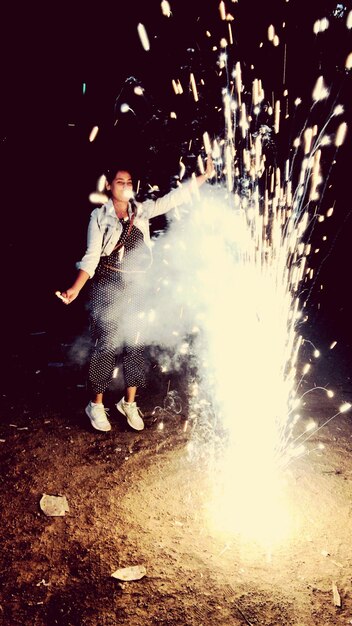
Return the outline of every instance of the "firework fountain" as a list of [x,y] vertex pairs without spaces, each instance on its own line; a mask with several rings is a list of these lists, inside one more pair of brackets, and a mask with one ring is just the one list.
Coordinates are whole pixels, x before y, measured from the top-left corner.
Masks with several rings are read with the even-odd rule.
[[[154,281],[145,294],[145,314],[149,330],[145,341],[170,347],[172,356],[164,354],[163,371],[174,368],[183,358],[195,365],[196,374],[190,385],[190,420],[194,425],[188,451],[193,458],[205,450],[213,496],[209,505],[209,516],[218,528],[238,531],[253,539],[261,539],[269,547],[288,532],[293,523],[285,488],[285,469],[306,451],[305,443],[323,426],[310,421],[296,434],[300,399],[308,393],[301,388],[310,365],[302,363],[301,348],[311,342],[303,338],[302,326],[306,320],[305,305],[316,277],[310,265],[311,239],[315,226],[332,217],[332,208],[322,214],[322,200],[333,163],[347,131],[343,107],[331,98],[323,76],[318,76],[311,88],[312,100],[307,119],[290,145],[288,155],[273,162],[268,157],[268,147],[278,143],[283,109],[285,125],[289,117],[287,92],[283,103],[278,99],[269,103],[260,78],[253,79],[250,90],[244,87],[240,62],[231,63],[232,19],[220,2],[220,16],[227,27],[227,38],[221,40],[218,60],[219,74],[226,75],[226,84],[222,89],[223,133],[220,138],[203,134],[203,158],[199,157],[197,166],[203,171],[205,154],[211,154],[215,165],[215,175],[206,191],[194,187],[191,207],[183,206],[170,217],[168,231],[158,240],[154,254]],[[197,103],[201,87],[193,71],[189,74],[189,91]],[[145,27],[140,23],[138,30],[143,48],[148,51],[150,46]],[[269,26],[268,38],[274,47],[280,45],[274,26]],[[326,19],[314,23],[315,35],[329,27]],[[177,78],[171,82],[177,97],[185,92]],[[314,387],[313,391],[333,398],[333,390]],[[343,403],[327,422],[351,407]],[[171,16],[168,3],[162,3],[163,15]],[[185,168],[181,159],[179,182],[181,186]],[[352,61],[350,54],[346,60],[346,70],[351,69]],[[303,104],[297,97],[292,108],[296,110]],[[350,14],[345,25],[351,29]]]
[[[183,316],[186,307],[195,323],[190,342],[177,347],[175,355],[188,353],[195,358],[198,376],[190,388],[193,418],[197,424],[190,446],[190,454],[197,454],[200,432],[207,441],[207,455],[213,449],[208,458],[213,494],[209,509],[212,520],[218,528],[239,532],[252,539],[260,539],[269,548],[292,529],[292,514],[285,490],[285,468],[306,452],[306,442],[322,427],[310,420],[304,425],[300,435],[295,435],[295,427],[300,418],[299,405],[303,395],[301,384],[311,366],[302,362],[300,351],[303,343],[302,326],[308,317],[303,311],[316,276],[309,265],[312,246],[310,240],[316,225],[331,217],[333,209],[321,214],[323,193],[337,152],[344,140],[347,128],[342,118],[344,108],[335,101],[331,106],[323,76],[319,76],[312,88],[312,102],[307,120],[290,146],[290,156],[278,164],[267,163],[266,146],[275,142],[280,132],[281,103],[279,99],[268,106],[261,80],[254,78],[249,100],[242,82],[241,64],[237,62],[230,68],[228,48],[232,38],[222,41],[219,63],[229,80],[222,92],[225,133],[221,139],[203,136],[204,152],[212,154],[217,171],[211,190],[194,200],[191,211],[186,209],[174,219],[163,252],[165,265],[175,267],[175,261],[165,261],[167,250],[178,250],[178,292],[173,291],[173,299]],[[193,73],[190,77],[190,86],[195,100],[199,97]],[[350,408],[349,403],[343,403],[328,421]],[[315,388],[310,391],[324,393],[327,398],[333,397],[332,389]],[[273,26],[268,31],[268,39],[278,46]],[[223,437],[219,454],[214,453],[221,429]],[[264,108],[267,115],[266,124],[260,122]],[[298,108],[302,102],[297,98],[293,107]],[[327,113],[321,111],[327,102],[329,109]],[[319,117],[324,119],[320,125],[314,120]],[[167,280],[167,271],[161,281]]]

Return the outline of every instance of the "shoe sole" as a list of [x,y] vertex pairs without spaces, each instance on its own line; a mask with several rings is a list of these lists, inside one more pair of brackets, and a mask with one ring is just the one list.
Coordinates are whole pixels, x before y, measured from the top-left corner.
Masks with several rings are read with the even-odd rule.
[[95,430],[97,430],[100,432],[109,432],[111,429],[111,425],[109,422],[109,427],[107,428],[101,428],[97,427],[97,426],[92,420],[86,408],[85,411],[85,412],[88,417],[89,417],[91,424]]
[[120,411],[118,412],[122,413],[127,420],[129,426],[133,429],[137,431],[140,431],[144,429],[144,422],[143,425],[141,428],[137,428],[130,422],[129,418],[124,411],[122,407],[122,400],[124,399],[122,399],[116,404],[116,408]]

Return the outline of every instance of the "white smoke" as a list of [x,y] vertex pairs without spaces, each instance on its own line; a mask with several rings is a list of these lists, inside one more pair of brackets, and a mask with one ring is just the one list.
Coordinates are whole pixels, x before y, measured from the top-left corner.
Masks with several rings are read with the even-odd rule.
[[[189,339],[202,333],[209,324],[209,316],[212,311],[222,307],[224,316],[235,291],[240,279],[236,272],[236,261],[240,259],[244,235],[243,222],[239,211],[234,210],[233,200],[224,189],[212,189],[207,190],[203,188],[198,199],[168,214],[168,229],[154,240],[153,253],[153,263],[146,275],[137,276],[132,288],[141,292],[144,305],[142,315],[144,324],[143,341],[146,345],[156,345],[173,351],[175,364],[178,356],[187,355]],[[123,321],[123,335],[125,339],[134,340],[129,335],[129,319]]]

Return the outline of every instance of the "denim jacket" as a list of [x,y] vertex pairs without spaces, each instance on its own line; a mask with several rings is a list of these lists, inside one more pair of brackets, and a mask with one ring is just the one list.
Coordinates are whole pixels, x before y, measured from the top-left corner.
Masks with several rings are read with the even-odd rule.
[[[81,261],[76,263],[77,269],[81,269],[88,273],[92,279],[101,256],[109,256],[119,240],[122,230],[122,226],[116,214],[112,200],[110,199],[105,204],[100,207],[96,208],[91,212],[87,235],[87,246],[86,251]],[[137,212],[134,221],[134,225],[142,232],[143,236],[144,242],[149,249],[151,254],[152,243],[150,238],[149,223],[149,219],[166,213],[172,209],[191,200],[191,194],[188,186],[182,186],[171,191],[164,196],[156,200],[147,200],[141,203],[137,203]],[[132,217],[132,208],[129,202],[128,210],[129,216]]]

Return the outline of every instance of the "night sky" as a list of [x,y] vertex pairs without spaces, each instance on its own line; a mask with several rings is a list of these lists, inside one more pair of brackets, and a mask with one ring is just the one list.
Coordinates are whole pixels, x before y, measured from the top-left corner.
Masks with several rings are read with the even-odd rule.
[[[141,181],[141,195],[147,194],[148,185],[158,185],[163,193],[176,184],[181,156],[189,176],[196,167],[196,158],[202,150],[202,135],[205,130],[213,137],[223,137],[224,129],[220,89],[226,84],[226,76],[218,72],[219,39],[228,35],[227,22],[220,19],[218,1],[170,0],[171,17],[163,16],[159,0],[140,1],[77,5],[73,3],[12,5],[2,10],[0,46],[2,96],[0,100],[1,181],[3,222],[2,235],[2,280],[6,325],[15,329],[4,338],[11,344],[13,335],[53,328],[60,324],[74,327],[73,318],[82,314],[82,303],[63,307],[53,294],[56,289],[64,289],[70,285],[75,273],[74,264],[84,251],[89,214],[93,207],[88,199],[106,165],[123,152],[135,168]],[[279,97],[287,87],[290,102],[301,96],[303,104],[296,118],[290,116],[273,148],[273,158],[289,157],[290,141],[303,125],[311,104],[311,91],[318,76],[322,74],[331,90],[329,105],[335,101],[345,106],[344,120],[351,126],[351,77],[344,67],[346,57],[352,50],[352,31],[346,29],[346,18],[352,3],[284,0],[255,3],[241,0],[237,3],[227,0],[226,8],[234,17],[232,24],[234,43],[229,52],[229,67],[241,61],[244,86],[250,91],[253,78],[261,78],[267,98]],[[335,213],[329,227],[331,236],[325,251],[314,261],[326,288],[317,320],[330,332],[337,325],[347,344],[350,340],[349,317],[350,234],[352,229],[350,182],[351,133],[349,133],[331,172],[322,205],[335,205]],[[188,88],[190,71],[203,83],[197,104]],[[138,23],[144,24],[150,41],[150,51],[143,50],[137,31]],[[329,19],[329,30],[316,36],[313,32],[314,20],[324,17]],[[273,23],[281,42],[277,49],[267,40],[267,28]],[[182,96],[174,95],[171,79],[180,79],[185,91]],[[89,143],[89,135],[95,124],[100,128],[95,141]],[[136,96],[132,90],[138,84],[144,88],[144,97]],[[312,293],[312,310],[317,311],[318,293]],[[133,112],[121,113],[120,105],[127,102]],[[284,78],[284,43],[286,47],[285,83]],[[170,118],[170,111],[177,112],[177,120]]]

